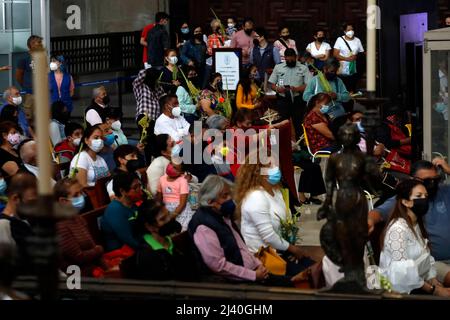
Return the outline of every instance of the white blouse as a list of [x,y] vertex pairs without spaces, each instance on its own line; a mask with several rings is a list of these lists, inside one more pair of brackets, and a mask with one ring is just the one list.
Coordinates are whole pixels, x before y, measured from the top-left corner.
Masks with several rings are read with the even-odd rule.
[[281,237],[280,223],[280,219],[285,220],[288,215],[285,203],[281,191],[276,190],[273,197],[263,189],[250,192],[244,199],[241,206],[241,232],[247,246],[252,253],[257,253],[261,246],[265,247],[270,246],[278,251],[285,251],[289,248],[289,243]]
[[409,227],[405,219],[400,218],[389,225],[384,240],[384,246],[380,256],[380,270],[382,274],[388,278],[392,285],[392,290],[402,293],[409,293],[414,289],[421,288],[425,281],[436,277],[436,271],[434,267],[435,260],[431,255],[428,246],[428,240],[424,238],[417,223],[414,227],[415,233],[418,235],[419,239],[415,236],[413,232]]
[[317,49],[315,42],[309,43],[306,49],[310,51],[311,55],[315,58],[320,55],[327,54],[331,49],[331,45],[326,42],[322,42],[320,47],[321,48]]

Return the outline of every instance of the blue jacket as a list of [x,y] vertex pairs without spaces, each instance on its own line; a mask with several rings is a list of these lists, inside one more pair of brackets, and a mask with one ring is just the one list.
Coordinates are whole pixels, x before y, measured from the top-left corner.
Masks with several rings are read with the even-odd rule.
[[192,60],[198,68],[204,65],[206,60],[206,54],[207,48],[205,43],[201,41],[201,44],[196,44],[195,45],[194,40],[189,40],[191,41],[186,42],[184,46],[182,48],[180,57],[182,64],[186,65]]
[[[30,137],[31,136],[29,130],[29,124],[27,119],[25,113],[19,105],[18,108],[18,121],[19,125],[22,130],[24,135],[28,137]],[[4,105],[0,107],[0,113],[1,113],[4,107],[10,103],[5,103]]]
[[60,94],[59,92],[54,72],[53,71],[49,73],[49,84],[51,92],[51,102],[53,103],[57,101],[62,101],[67,107],[69,112],[72,112],[73,108],[72,98],[70,93],[71,81],[71,75],[67,73],[63,73],[63,80],[61,84]]
[[258,72],[258,79],[263,81],[264,75],[267,69],[274,69],[275,65],[280,63],[281,60],[278,49],[273,46],[272,44],[268,44],[264,50],[261,56],[261,48],[257,47],[253,47],[251,54],[250,63],[256,65]]

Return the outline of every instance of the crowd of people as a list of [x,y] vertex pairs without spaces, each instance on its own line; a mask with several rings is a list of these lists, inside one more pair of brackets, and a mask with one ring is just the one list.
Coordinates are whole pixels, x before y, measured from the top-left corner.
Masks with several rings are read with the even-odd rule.
[[[216,18],[210,23],[211,33],[206,37],[202,27],[183,22],[172,47],[166,27],[169,17],[165,12],[158,12],[153,23],[142,31],[141,43],[144,48],[143,65],[132,85],[136,103],[135,121],[142,139],[133,142],[122,130],[122,113],[111,105],[111,100],[105,86],[93,89],[91,104],[84,109],[84,124],[72,121],[74,82],[64,57],[56,55],[50,59],[49,83],[52,115],[49,140],[38,143],[48,143],[55,163],[54,202],[77,210],[80,214],[57,225],[62,273],[71,265],[78,265],[85,276],[106,277],[115,271],[128,278],[163,280],[167,279],[251,282],[269,285],[294,286],[299,274],[321,261],[313,261],[298,243],[282,235],[282,224],[293,217],[296,206],[321,205],[320,196],[327,193],[317,155],[329,156],[342,148],[337,141],[339,129],[346,123],[354,123],[360,134],[359,150],[384,164],[381,198],[375,209],[369,213],[368,224],[371,232],[377,223],[385,222],[379,266],[397,291],[404,293],[418,292],[450,297],[450,276],[450,197],[437,168],[450,175],[450,166],[442,159],[413,163],[415,159],[411,144],[411,119],[405,116],[398,102],[386,111],[382,123],[374,130],[375,146],[369,151],[363,109],[356,107],[351,98],[357,91],[360,76],[356,63],[364,49],[351,24],[344,24],[342,36],[337,39],[333,48],[327,43],[325,30],[317,29],[306,49],[298,48],[286,26],[280,26],[277,40],[272,43],[268,32],[247,17],[240,26],[236,18],[228,18],[226,27]],[[34,222],[20,214],[20,206],[33,203],[37,198],[37,182],[40,178],[33,121],[32,55],[18,65],[17,80],[21,88],[7,87],[3,96],[5,102],[0,111],[0,244],[10,244],[18,253],[16,272],[32,273],[26,239],[33,235]],[[242,48],[242,72],[234,100],[230,99],[221,74],[213,72],[212,59],[214,48]],[[98,225],[102,238],[100,242],[91,233],[82,214],[97,209],[95,195],[86,191],[101,186],[108,197]],[[295,194],[286,199],[289,171],[284,168],[286,163],[303,169]],[[283,271],[279,273],[261,257],[261,249],[272,248],[281,263]],[[269,161],[264,161],[251,146],[253,142],[269,146]],[[289,139],[274,141],[271,132],[288,127]],[[269,107],[277,112],[279,118],[269,124],[261,119]],[[288,143],[291,152],[280,154],[271,153],[271,146]],[[33,36],[27,41],[30,52],[42,45],[41,37]],[[214,137],[203,138],[207,128],[226,138],[218,146]],[[177,239],[182,236],[189,245],[187,252]],[[209,159],[204,159],[203,150],[209,150]],[[201,123],[200,133],[195,130],[195,123]]]

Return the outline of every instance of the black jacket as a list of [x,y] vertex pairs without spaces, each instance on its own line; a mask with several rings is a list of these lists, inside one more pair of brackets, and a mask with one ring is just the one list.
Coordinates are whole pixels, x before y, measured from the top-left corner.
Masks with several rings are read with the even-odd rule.
[[161,25],[157,24],[147,35],[148,52],[148,62],[154,67],[160,67],[164,65],[164,51],[170,48],[170,44],[169,35],[165,27]]

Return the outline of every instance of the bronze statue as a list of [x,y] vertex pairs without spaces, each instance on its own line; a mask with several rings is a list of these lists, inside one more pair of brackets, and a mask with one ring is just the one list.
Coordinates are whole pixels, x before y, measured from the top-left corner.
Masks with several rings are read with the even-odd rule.
[[[360,136],[357,126],[352,124],[346,124],[339,129],[338,136],[338,142],[343,145],[342,152],[331,155],[326,172],[327,196],[323,206],[319,210],[317,216],[318,220],[327,219],[327,223],[321,228],[320,238],[322,247],[331,261],[340,267],[340,271],[344,273],[345,277],[336,283],[330,291],[346,293],[367,293],[363,256],[365,246],[368,240],[368,227],[367,223],[368,209],[367,200],[362,186],[364,181],[370,184],[379,176],[379,170],[374,159],[361,152],[357,145],[360,140]],[[337,189],[335,203],[333,209],[333,198]]]

